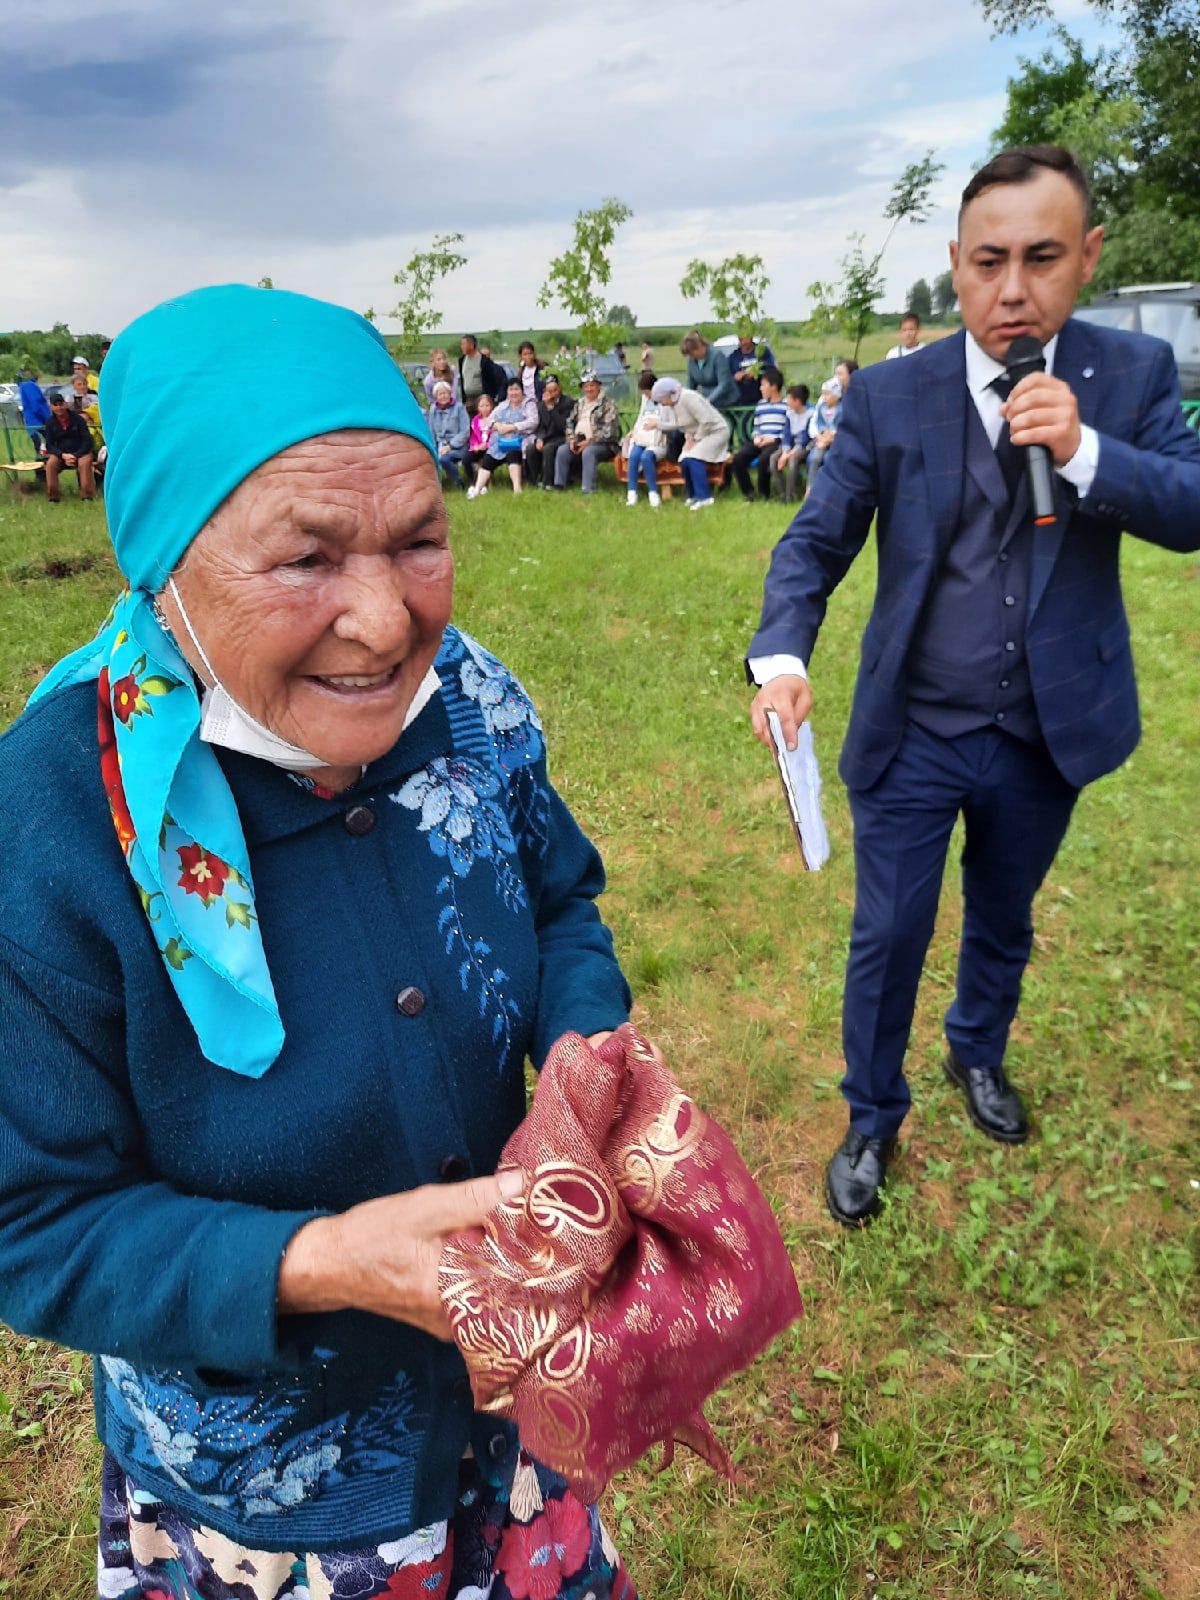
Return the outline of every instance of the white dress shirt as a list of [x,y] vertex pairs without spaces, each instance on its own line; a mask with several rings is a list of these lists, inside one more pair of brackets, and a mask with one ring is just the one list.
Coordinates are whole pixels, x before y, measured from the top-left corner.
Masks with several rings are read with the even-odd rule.
[[[986,353],[969,332],[965,333],[966,376],[967,386],[992,447],[996,447],[1004,421],[1001,415],[1002,400],[991,386],[995,379],[1005,374],[1005,367]],[[1059,475],[1074,486],[1081,501],[1085,498],[1093,483],[1099,460],[1099,438],[1093,427],[1081,426],[1080,444],[1074,456],[1063,466],[1056,469]],[[770,656],[750,658],[748,664],[755,681],[760,687],[780,675],[796,675],[807,679],[806,664],[797,656],[779,654]],[[1052,373],[1058,338],[1056,334],[1044,348],[1046,371]]]

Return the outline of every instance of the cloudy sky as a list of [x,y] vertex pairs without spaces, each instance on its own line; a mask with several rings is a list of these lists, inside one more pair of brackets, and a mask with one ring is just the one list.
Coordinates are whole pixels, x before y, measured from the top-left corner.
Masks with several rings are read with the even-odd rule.
[[[162,297],[206,282],[259,279],[382,312],[396,301],[391,274],[436,231],[462,230],[469,264],[446,282],[441,299],[449,327],[564,324],[565,318],[534,306],[547,261],[567,243],[573,213],[615,193],[636,213],[619,236],[610,295],[647,323],[695,316],[676,287],[689,258],[761,252],[773,281],[768,310],[779,319],[803,315],[810,281],[835,274],[851,231],[882,239],[882,209],[901,168],[933,146],[946,166],[929,223],[899,231],[886,257],[890,305],[899,306],[911,281],[943,270],[956,199],[1002,113],[1006,80],[1040,37],[992,41],[974,0],[948,0],[923,12],[882,0],[796,5],[787,0],[599,0],[585,5],[436,0],[238,0],[87,0],[71,25],[53,23],[44,7],[0,0],[0,329],[51,325],[112,332]],[[1068,0],[1059,15],[1075,23],[1084,0]]]

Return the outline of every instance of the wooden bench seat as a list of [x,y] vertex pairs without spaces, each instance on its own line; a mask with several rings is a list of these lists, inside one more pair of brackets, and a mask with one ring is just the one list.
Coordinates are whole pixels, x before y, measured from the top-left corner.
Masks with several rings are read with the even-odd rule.
[[[657,479],[660,492],[664,499],[671,499],[673,487],[685,487],[683,474],[678,462],[664,460],[657,463]],[[705,464],[708,481],[713,488],[723,488],[728,480],[731,457],[727,456],[722,462]],[[628,485],[628,459],[619,454],[613,461],[617,479],[621,485]]]

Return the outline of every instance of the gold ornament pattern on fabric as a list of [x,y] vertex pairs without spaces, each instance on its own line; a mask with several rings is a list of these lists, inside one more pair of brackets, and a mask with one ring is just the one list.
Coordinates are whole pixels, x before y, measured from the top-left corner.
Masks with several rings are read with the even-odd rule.
[[593,1499],[612,1475],[663,1441],[668,1461],[678,1438],[732,1477],[731,1460],[700,1413],[705,1399],[800,1314],[802,1307],[792,1267],[772,1212],[727,1136],[678,1085],[647,1040],[628,1023],[596,1050],[572,1033],[557,1042],[542,1071],[529,1114],[505,1147],[501,1164],[521,1166],[528,1177],[524,1194],[490,1212],[482,1227],[446,1242],[438,1285],[480,1409],[515,1419],[527,1449]]

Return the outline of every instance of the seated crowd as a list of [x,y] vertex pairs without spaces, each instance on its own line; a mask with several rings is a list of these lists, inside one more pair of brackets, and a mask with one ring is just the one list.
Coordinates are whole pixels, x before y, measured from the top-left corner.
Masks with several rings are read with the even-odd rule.
[[[727,355],[693,329],[680,343],[687,360],[686,381],[654,375],[651,346],[643,345],[637,414],[623,433],[619,412],[594,369],[582,372],[580,398],[572,398],[526,340],[519,346],[517,368],[510,376],[472,334],[462,336],[457,367],[443,349],[433,349],[424,382],[431,431],[446,484],[465,489],[468,500],[488,494],[496,470],[506,467],[512,492],[520,494],[527,485],[550,492],[566,490],[577,475],[585,496],[596,492],[599,465],[618,459],[630,506],[637,505],[642,484],[650,507],[661,506],[659,475],[664,463],[670,463],[671,481],[685,484],[689,510],[713,505],[713,479],[723,483],[727,466],[746,501],[773,497],[788,505],[809,487],[832,446],[840,420],[842,398],[858,363],[842,360],[813,407],[806,384],[787,385],[769,345],[744,336]],[[753,405],[748,438],[730,454],[731,424],[723,410]]]

